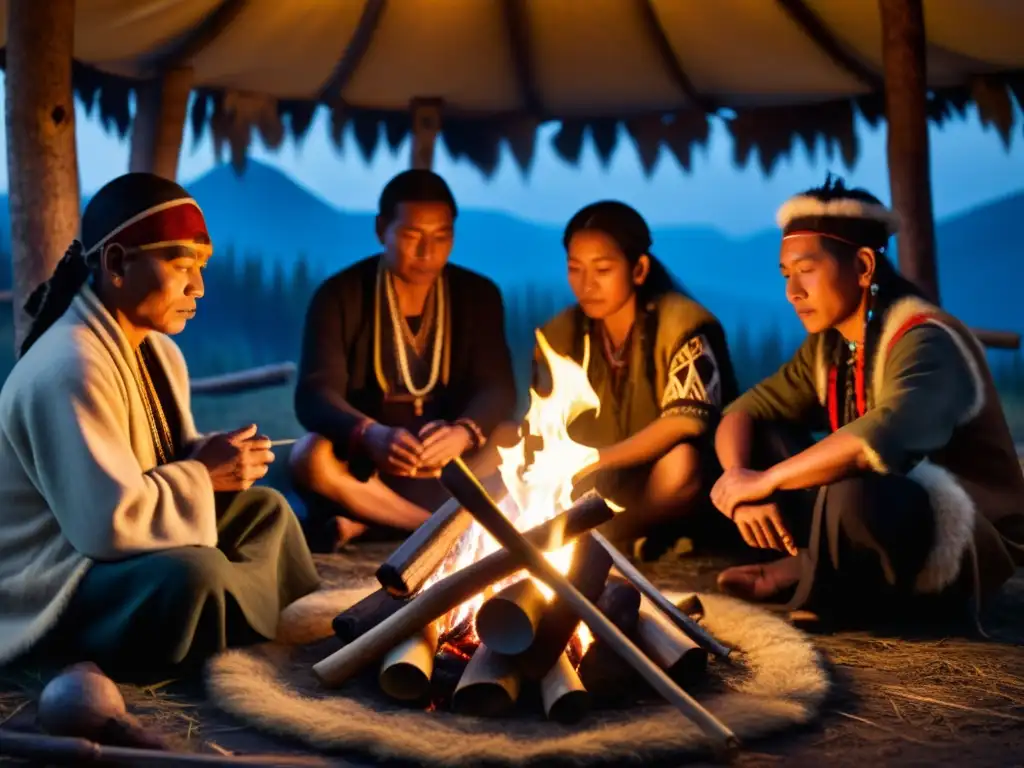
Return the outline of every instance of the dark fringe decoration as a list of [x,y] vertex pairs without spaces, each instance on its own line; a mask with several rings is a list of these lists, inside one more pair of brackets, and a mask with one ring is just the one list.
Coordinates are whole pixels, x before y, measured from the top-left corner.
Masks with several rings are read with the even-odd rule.
[[552,144],[558,155],[572,165],[577,165],[581,155],[585,132],[586,122],[578,120],[563,120],[559,130],[552,140]]
[[683,170],[687,172],[692,171],[692,154],[695,147],[706,147],[710,137],[710,123],[707,114],[701,110],[693,109],[675,114],[663,123],[663,140],[666,146],[672,153]]
[[608,120],[596,120],[589,123],[589,129],[595,150],[602,166],[607,168],[618,142],[619,121],[610,119]]
[[502,135],[499,125],[485,120],[475,121],[452,118],[448,118],[444,120],[441,138],[448,153],[453,160],[466,159],[475,165],[485,177],[490,178],[496,171],[500,161],[500,150]]
[[380,132],[377,116],[364,113],[355,115],[353,121],[353,132],[362,156],[366,163],[371,162],[376,151]]
[[115,127],[119,138],[123,139],[127,136],[132,124],[132,116],[130,108],[130,100],[133,89],[126,81],[118,80],[102,87],[99,91],[99,102],[100,118],[105,128],[109,131],[111,124]]
[[190,126],[192,134],[193,149],[200,143],[206,131],[211,113],[214,108],[214,103],[217,97],[209,92],[197,90],[193,92],[193,99],[189,115]]
[[524,176],[528,175],[532,166],[535,152],[537,132],[539,127],[538,121],[530,118],[514,118],[506,125],[505,134],[505,139],[517,165]]
[[287,115],[289,132],[293,141],[298,145],[302,143],[312,124],[318,104],[314,101],[290,99],[278,101],[278,115],[283,118]]
[[[851,99],[804,106],[739,109],[728,125],[734,141],[734,160],[744,167],[756,150],[762,170],[770,175],[780,158],[789,154],[798,139],[812,155],[820,139],[824,139],[826,151],[833,154],[838,147],[846,164],[855,162],[859,150],[853,128],[855,110],[872,128],[884,121],[884,95],[874,93]],[[234,166],[243,167],[254,127],[270,149],[281,145],[285,129],[299,143],[310,129],[316,107],[315,100],[284,100],[278,106],[279,116],[289,115],[285,128],[261,117],[256,126],[235,126],[222,113],[223,92],[213,89],[197,89],[189,114],[194,144],[198,144],[207,128],[212,129],[218,159],[229,142]],[[465,157],[490,176],[498,167],[501,140],[507,142],[522,173],[529,173],[535,152],[537,118],[518,115],[446,117],[441,136],[452,156]],[[937,125],[965,116],[970,103],[976,103],[983,124],[994,126],[1007,146],[1017,123],[1013,100],[1024,110],[1024,70],[972,78],[970,83],[930,91],[928,99],[928,118]],[[695,109],[674,116],[634,118],[626,123],[646,172],[654,170],[662,144],[668,148],[686,171],[692,167],[692,147],[708,142],[708,117]],[[73,64],[74,91],[88,116],[98,103],[100,123],[124,139],[132,124],[130,102],[136,81],[77,62]],[[332,112],[331,137],[340,150],[346,123],[352,121],[360,151],[365,161],[371,162],[380,142],[380,123],[384,121],[386,140],[392,151],[401,144],[410,129],[408,111],[364,110],[348,106]],[[618,143],[617,117],[564,120],[552,143],[557,155],[572,165],[578,164],[588,128],[599,160],[607,165]],[[0,48],[0,68],[6,61]]]
[[383,121],[384,127],[385,139],[393,155],[398,150],[403,142],[410,133],[411,129],[411,120],[410,115],[406,112],[384,114]]
[[348,115],[343,106],[336,105],[330,109],[330,137],[338,152],[343,151],[344,145],[345,129],[348,122]]
[[627,120],[625,126],[634,143],[643,169],[646,176],[651,176],[660,158],[661,144],[665,131],[662,118],[658,116],[648,116]]
[[1003,83],[988,77],[975,77],[971,85],[971,96],[977,105],[979,116],[983,126],[994,126],[999,134],[1006,149],[1010,149],[1015,116],[1013,101],[1008,87]]
[[72,79],[74,92],[82,103],[86,116],[90,118],[100,93],[103,75],[91,68],[74,63]]
[[[860,150],[855,129],[854,103],[850,101],[835,101],[826,103],[786,107],[755,108],[737,111],[735,118],[729,121],[729,129],[734,141],[734,162],[741,167],[746,167],[756,149],[761,170],[770,177],[779,160],[790,155],[794,138],[799,137],[806,147],[815,149],[819,137],[824,138],[827,157],[833,158],[837,144],[848,169],[854,165]],[[816,130],[810,131],[807,126],[816,126]]]

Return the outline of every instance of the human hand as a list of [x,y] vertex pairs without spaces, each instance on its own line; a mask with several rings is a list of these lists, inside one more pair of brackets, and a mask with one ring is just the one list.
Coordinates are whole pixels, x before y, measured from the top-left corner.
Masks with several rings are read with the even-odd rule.
[[423,451],[420,457],[420,466],[432,469],[439,469],[453,459],[460,456],[472,447],[474,438],[469,428],[458,424],[435,421],[424,426],[420,431],[418,437],[422,441]]
[[712,488],[710,496],[715,507],[729,518],[733,519],[736,508],[741,505],[762,502],[775,491],[768,473],[742,468],[733,468],[725,471]]
[[777,507],[774,503],[751,505],[741,505],[735,511],[733,518],[742,537],[749,546],[757,548],[770,548],[793,555],[798,553],[793,539],[785,525]]
[[270,438],[257,434],[257,426],[253,424],[233,431],[214,434],[204,441],[193,451],[190,458],[200,462],[207,468],[215,491],[244,491],[267,474],[269,465],[274,461]]
[[419,440],[408,431],[402,428],[393,428],[377,423],[368,426],[363,437],[363,443],[367,452],[371,459],[381,472],[396,475],[414,475],[421,464],[421,455],[424,447]]

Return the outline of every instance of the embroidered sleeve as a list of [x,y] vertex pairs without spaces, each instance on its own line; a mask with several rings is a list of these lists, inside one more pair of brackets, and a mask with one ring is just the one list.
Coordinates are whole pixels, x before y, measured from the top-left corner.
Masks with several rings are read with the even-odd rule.
[[858,419],[838,430],[856,437],[866,444],[873,469],[879,472],[904,472],[922,457],[945,446],[951,438],[954,430],[980,410],[983,391],[976,367],[966,357],[969,353],[948,330],[932,323],[911,329],[893,348],[886,362],[880,396],[873,408]]
[[705,335],[698,334],[685,339],[676,349],[669,363],[667,381],[660,403],[663,416],[680,415],[698,419],[704,423],[718,417],[722,403],[720,370],[714,352]]
[[726,408],[726,412],[741,411],[758,421],[780,421],[811,425],[816,423],[823,412],[815,383],[815,369],[819,336],[809,336],[789,361],[773,374],[754,386],[735,400]]

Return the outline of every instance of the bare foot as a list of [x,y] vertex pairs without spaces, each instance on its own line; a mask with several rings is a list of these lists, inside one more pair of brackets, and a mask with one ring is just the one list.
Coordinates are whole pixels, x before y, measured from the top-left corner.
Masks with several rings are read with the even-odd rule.
[[785,589],[796,584],[800,577],[800,558],[789,556],[770,563],[739,566],[727,569],[720,574],[717,580],[718,586],[722,591],[740,598],[755,601],[765,601]]
[[341,550],[349,543],[363,534],[368,529],[365,524],[345,518],[337,515],[334,519],[337,529],[337,542],[335,546],[335,551]]

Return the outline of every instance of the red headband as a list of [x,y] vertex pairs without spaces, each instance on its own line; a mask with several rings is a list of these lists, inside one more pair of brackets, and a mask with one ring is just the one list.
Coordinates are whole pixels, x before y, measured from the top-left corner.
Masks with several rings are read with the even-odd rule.
[[816,236],[836,240],[858,248],[861,246],[851,240],[834,234],[812,230],[797,230],[787,233],[783,236],[783,240],[793,237],[800,236]]
[[205,220],[197,203],[192,198],[183,198],[154,206],[138,214],[110,232],[90,249],[86,255],[101,251],[106,245],[115,243],[127,248],[140,247],[151,248],[178,245],[209,245],[210,239]]

